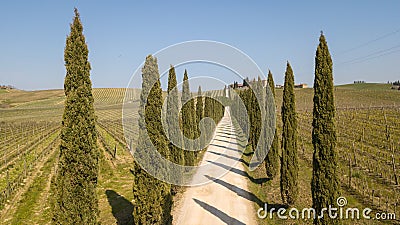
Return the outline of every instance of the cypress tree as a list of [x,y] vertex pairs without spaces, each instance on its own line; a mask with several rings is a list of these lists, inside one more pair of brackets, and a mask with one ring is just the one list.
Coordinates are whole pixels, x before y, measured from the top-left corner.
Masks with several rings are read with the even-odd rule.
[[281,195],[283,203],[289,205],[293,205],[297,199],[298,191],[298,169],[297,146],[297,121],[295,107],[294,84],[294,77],[292,69],[288,61],[285,76],[285,80],[283,94],[283,100],[281,112],[283,125],[282,132],[282,146],[281,169],[281,178],[280,183],[281,191]]
[[[203,100],[201,87],[199,85],[198,90],[198,92],[196,100],[196,123],[195,121],[196,127],[196,133],[195,138],[199,138],[201,134],[200,129],[200,122],[203,118],[204,117]],[[206,140],[200,140],[197,146],[199,150],[201,146],[204,146],[204,141]],[[196,152],[196,158],[197,156],[197,150]]]
[[[142,87],[140,99],[139,118],[139,134],[138,145],[135,153],[135,157],[143,162],[147,163],[152,166],[159,167],[154,171],[160,171],[161,175],[166,176],[167,169],[161,165],[156,163],[149,152],[153,145],[160,154],[169,159],[168,143],[163,132],[161,119],[162,99],[162,92],[159,77],[157,59],[150,55],[146,59],[142,72]],[[134,220],[134,224],[169,224],[173,221],[170,213],[172,204],[172,200],[170,192],[170,185],[161,181],[149,174],[139,165],[135,164],[134,173],[133,195],[134,203],[133,214]]]
[[182,98],[181,96],[182,106],[181,115],[182,121],[182,125],[183,135],[188,139],[184,143],[185,149],[186,149],[184,153],[185,157],[185,166],[194,166],[195,162],[195,155],[194,151],[190,151],[194,149],[194,147],[191,143],[194,137],[195,119],[195,112],[194,99],[191,99],[191,96],[189,84],[187,70],[185,70],[184,74],[183,83]]
[[[168,132],[170,137],[175,137],[173,138],[177,140],[180,135],[179,124],[175,122],[179,121],[179,101],[177,83],[176,77],[175,68],[171,65],[169,72],[168,81],[168,87],[167,92],[168,90],[167,105],[167,114],[166,121],[168,125]],[[177,146],[182,146],[183,140],[179,139],[177,143],[169,142],[169,148],[171,156],[170,160],[175,163],[180,165],[184,165],[184,157],[183,150]],[[180,182],[180,178],[184,175],[182,170],[180,174],[171,174],[176,182]],[[178,190],[178,186],[173,186],[171,190],[174,195]]]
[[66,40],[66,46],[64,52],[64,57],[66,69],[66,75],[64,85],[64,90],[66,97],[65,105],[62,123],[60,151],[57,173],[52,190],[54,191],[53,214],[52,222],[55,224],[98,224],[97,220],[99,211],[96,190],[98,179],[98,169],[99,152],[97,146],[96,126],[95,128],[96,119],[94,111],[92,90],[90,76],[90,71],[91,67],[88,61],[88,51],[78,10],[75,7],[75,16],[70,27],[71,31]]
[[[208,96],[205,96],[204,99],[204,117],[207,118],[213,118],[212,105],[212,98]],[[207,131],[205,135],[206,139],[206,140],[210,140],[211,134],[212,136],[211,129],[211,124],[210,124],[206,122],[205,125],[205,130]]]
[[[265,163],[267,176],[272,179],[275,177],[278,171],[279,165],[279,143],[278,138],[277,129],[275,129],[275,134],[269,151],[266,158],[266,165]],[[267,82],[272,93],[274,98],[275,98],[275,86],[273,78],[271,71],[268,72],[268,77]]]
[[[252,148],[253,152],[255,152],[258,142],[259,136],[260,138],[261,124],[261,113],[260,108],[261,110],[257,97],[258,95],[259,97],[261,92],[259,82],[256,82],[255,78],[254,80],[250,83],[252,84],[252,88],[247,89],[243,91],[243,98],[242,98],[246,106],[246,108],[248,115],[250,125],[249,130],[249,141],[248,141]],[[244,81],[245,81],[249,82],[247,77]]]
[[[263,150],[267,147],[265,145],[266,139],[264,137],[265,132],[262,132],[262,119],[263,121],[262,115],[265,111],[265,103],[266,99],[265,98],[265,94],[266,94],[263,87],[262,81],[260,77],[258,77],[258,79],[254,84],[254,95],[254,103],[253,103],[256,107],[256,116],[254,122],[254,144],[253,149],[255,150],[258,148]],[[257,159],[262,160],[260,154],[263,151],[255,151]]]
[[[312,141],[314,149],[313,158],[313,173],[311,185],[313,202],[313,207],[318,213],[323,208],[336,203],[336,199],[340,194],[340,188],[337,169],[338,165],[337,153],[335,149],[336,143],[336,134],[334,121],[335,111],[333,88],[332,61],[324,35],[321,33],[319,40],[319,44],[316,51],[315,64],[314,94],[313,119]],[[322,218],[316,218],[313,224],[337,224],[338,220],[329,219],[327,215]]]
[[[248,134],[248,138],[250,141],[250,128],[249,124],[251,120],[251,117],[250,113],[251,113],[249,106],[249,102],[248,93],[250,93],[246,90],[237,90],[238,95],[237,102],[238,100],[238,104],[236,105],[238,112],[238,116],[241,117],[237,119],[238,122],[243,131],[247,134]],[[244,105],[245,110],[241,109],[239,102],[242,101]],[[246,119],[247,117],[247,121]]]

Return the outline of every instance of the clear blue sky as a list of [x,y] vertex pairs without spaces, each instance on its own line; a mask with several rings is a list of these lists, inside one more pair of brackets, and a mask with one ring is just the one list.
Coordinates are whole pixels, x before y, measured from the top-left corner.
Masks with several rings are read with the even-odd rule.
[[[175,43],[197,39],[215,40],[232,45],[249,55],[265,73],[270,68],[277,84],[282,83],[286,63],[289,59],[294,71],[296,83],[313,84],[314,57],[320,31],[324,31],[334,62],[334,78],[336,84],[350,83],[354,80],[364,80],[368,82],[383,82],[400,79],[400,1],[255,1],[89,1],[1,1],[0,28],[0,84],[10,84],[22,89],[30,90],[43,89],[62,89],[65,72],[63,57],[65,42],[73,16],[73,8],[78,7],[90,53],[89,57],[92,65],[91,75],[94,87],[126,87],[130,77],[146,56]],[[225,77],[225,82],[231,82],[233,78]],[[178,80],[182,77],[179,71]]]

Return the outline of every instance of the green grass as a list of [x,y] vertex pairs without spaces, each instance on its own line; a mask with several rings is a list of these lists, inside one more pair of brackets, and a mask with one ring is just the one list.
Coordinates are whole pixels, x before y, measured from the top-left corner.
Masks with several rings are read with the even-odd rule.
[[[100,162],[100,170],[99,181],[97,189],[99,199],[100,221],[104,224],[115,224],[118,219],[121,221],[128,221],[132,213],[132,206],[131,202],[133,198],[132,186],[133,182],[133,176],[130,171],[133,166],[133,158],[128,151],[123,148],[119,148],[118,154],[115,160],[109,153],[105,151],[104,146],[101,146],[100,150],[102,151]],[[108,142],[116,142],[107,132],[103,130],[102,134],[107,141]]]

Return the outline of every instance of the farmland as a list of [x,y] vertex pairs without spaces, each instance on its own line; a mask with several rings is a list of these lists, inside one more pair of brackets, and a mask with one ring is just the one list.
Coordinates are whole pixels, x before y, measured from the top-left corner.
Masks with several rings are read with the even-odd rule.
[[[393,173],[393,161],[396,169],[400,166],[399,148],[400,144],[400,123],[398,119],[400,115],[400,92],[390,90],[390,85],[380,84],[352,84],[335,87],[336,120],[337,140],[338,138],[337,148],[339,155],[339,176],[342,188],[341,195],[347,198],[349,207],[363,208],[368,207],[376,211],[385,212],[395,212],[397,216],[400,212],[398,205],[400,190]],[[296,97],[296,106],[299,125],[298,129],[299,179],[299,190],[301,197],[294,207],[301,208],[311,207],[312,203],[310,186],[312,173],[313,148],[311,135],[312,131],[312,113],[313,89],[298,89],[295,91]],[[252,183],[251,188],[257,197],[270,204],[277,204],[281,203],[279,184],[279,178],[268,182],[262,186]],[[281,129],[280,109],[282,96],[282,90],[276,89],[276,103],[278,111],[278,134]],[[256,170],[248,172],[256,179],[265,177],[264,167],[260,167]],[[377,224],[377,220],[371,221],[365,220],[355,221],[349,221],[344,224]],[[284,224],[284,221],[277,219],[271,220],[260,220],[261,224]],[[295,221],[301,224],[312,224],[312,221]],[[244,160],[248,160],[248,156],[244,156]],[[390,224],[394,221],[385,221]]]
[[[29,92],[17,90],[12,90],[0,93],[1,116],[0,127],[0,205],[1,211],[0,220],[7,224],[45,224],[51,221],[50,203],[51,195],[51,182],[55,172],[58,153],[59,137],[65,97],[63,90],[50,90]],[[133,160],[125,143],[121,125],[122,104],[126,89],[120,88],[112,89],[94,89],[95,105],[97,120],[98,144],[101,150],[100,165],[100,173],[98,190],[101,221],[105,224],[122,223],[129,220],[129,207],[132,194],[132,177],[130,171],[133,164]],[[137,107],[137,102],[133,100],[133,107]],[[136,140],[132,140],[133,146]],[[136,118],[137,114],[131,115]],[[136,136],[132,132],[132,137]]]
[[[55,173],[58,153],[59,135],[65,97],[63,90],[50,90],[29,92],[17,90],[0,91],[0,220],[7,224],[45,224],[50,222],[51,218],[50,206],[52,177]],[[336,123],[338,142],[340,177],[342,185],[342,195],[348,199],[350,206],[369,207],[377,211],[394,212],[400,216],[400,209],[398,205],[400,190],[395,178],[393,168],[400,168],[400,121],[400,91],[390,90],[390,85],[380,84],[355,84],[335,87],[336,115]],[[104,224],[124,223],[132,218],[132,177],[131,170],[133,162],[129,149],[135,148],[137,136],[135,129],[129,132],[131,139],[129,143],[125,142],[122,126],[122,104],[125,93],[124,88],[101,88],[93,90],[97,120],[98,144],[101,150],[99,184],[98,188],[100,221]],[[299,124],[298,148],[300,169],[299,182],[301,197],[296,207],[311,207],[311,194],[310,189],[313,147],[311,142],[313,89],[296,89],[296,105]],[[260,199],[269,203],[280,204],[279,178],[261,184],[248,181],[253,193]],[[138,118],[137,112],[139,91],[131,97],[134,113],[130,115],[133,120]],[[265,177],[265,167],[263,166],[254,171],[249,171],[249,175],[256,179]],[[279,115],[282,98],[282,91],[277,89],[276,103]],[[265,219],[258,221],[262,224],[272,224],[283,223],[282,221]],[[216,96],[222,94],[221,90],[210,93]],[[278,116],[278,129],[282,126]],[[367,223],[363,220],[360,224]],[[243,156],[246,162],[247,157]]]

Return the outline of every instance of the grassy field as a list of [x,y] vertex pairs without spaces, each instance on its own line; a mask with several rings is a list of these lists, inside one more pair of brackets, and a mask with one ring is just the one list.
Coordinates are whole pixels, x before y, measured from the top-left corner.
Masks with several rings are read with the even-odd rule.
[[[0,218],[1,224],[49,224],[51,219],[50,203],[51,195],[51,180],[55,172],[58,152],[59,132],[63,111],[64,95],[63,90],[28,91],[11,90],[0,92]],[[400,212],[397,206],[400,190],[394,179],[392,172],[392,160],[394,159],[396,168],[400,168],[399,148],[400,144],[400,91],[390,90],[390,85],[382,84],[352,84],[335,87],[335,97],[337,110],[336,119],[342,188],[342,195],[346,197],[351,207],[369,207],[377,211],[395,211],[400,218]],[[137,130],[130,131],[131,142],[126,144],[122,128],[122,104],[125,93],[123,88],[93,89],[96,114],[98,118],[98,144],[102,152],[101,157],[98,191],[101,223],[106,224],[125,224],[132,220],[132,175],[130,171],[134,163],[128,147],[134,148],[137,140]],[[312,165],[311,123],[312,119],[312,89],[296,89],[296,106],[298,114],[298,151],[300,167],[299,180],[300,197],[295,207],[311,207],[311,193],[310,188]],[[273,204],[280,204],[279,177],[266,182],[264,166],[256,170],[247,172],[254,179],[248,180],[251,190],[260,200]],[[260,224],[310,224],[310,221],[285,221],[267,218],[259,220]],[[133,113],[129,115],[132,120],[137,120],[139,89],[130,96]],[[281,104],[282,90],[277,88],[276,105],[279,113]],[[345,224],[375,224],[379,221],[345,221]],[[245,153],[243,160],[248,162],[250,155]],[[278,115],[278,130],[281,123]],[[386,139],[389,131],[390,139]]]

